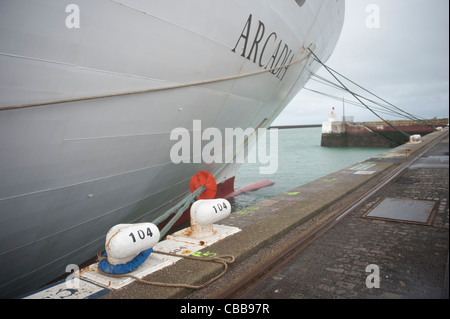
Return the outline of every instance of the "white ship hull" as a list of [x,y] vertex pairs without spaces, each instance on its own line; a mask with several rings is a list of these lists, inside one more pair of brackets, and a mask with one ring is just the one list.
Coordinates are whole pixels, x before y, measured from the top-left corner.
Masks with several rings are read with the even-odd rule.
[[[196,172],[206,170],[213,174],[222,167],[221,163],[174,164],[170,158],[170,151],[175,142],[170,140],[171,130],[180,127],[192,130],[193,120],[201,120],[202,128],[268,127],[319,66],[308,54],[310,44],[316,55],[325,61],[330,55],[339,37],[344,15],[344,1],[327,0],[319,1],[231,0],[159,1],[127,0],[121,1],[79,0],[79,28],[70,28],[73,11],[65,12],[71,1],[51,0],[18,1],[8,0],[0,3],[0,297],[14,297],[35,289],[65,272],[68,264],[79,264],[103,250],[106,232],[115,224],[154,220],[189,192],[189,181]],[[232,165],[217,177],[218,184],[234,178],[238,165]],[[228,78],[261,71],[296,60],[302,61],[282,69],[242,77]],[[188,83],[195,85],[163,90],[158,90]]]

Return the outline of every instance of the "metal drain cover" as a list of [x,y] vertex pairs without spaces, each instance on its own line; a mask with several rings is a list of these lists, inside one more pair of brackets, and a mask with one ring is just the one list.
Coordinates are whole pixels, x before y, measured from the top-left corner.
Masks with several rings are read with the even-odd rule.
[[434,209],[437,202],[433,201],[417,200],[394,198],[387,197],[377,203],[375,207],[365,214],[362,217],[377,219],[388,220],[420,224],[431,225]]

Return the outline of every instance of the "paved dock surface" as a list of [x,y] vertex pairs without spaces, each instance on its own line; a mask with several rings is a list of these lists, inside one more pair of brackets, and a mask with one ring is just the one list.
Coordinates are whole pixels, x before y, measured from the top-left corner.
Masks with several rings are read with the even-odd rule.
[[[449,194],[448,155],[449,147],[447,139],[427,153],[400,176],[397,180],[368,201],[362,208],[351,213],[314,243],[283,270],[267,278],[252,291],[243,296],[243,298],[315,298],[326,299],[345,298],[430,299],[448,298],[448,278],[444,278],[448,270],[449,219],[448,200]],[[436,203],[433,220],[427,225],[387,220],[375,220],[362,217],[384,198],[393,198],[428,201]],[[374,271],[376,267],[379,275],[379,285],[375,288]],[[443,161],[435,161],[437,156]],[[369,284],[365,285],[368,278]]]
[[[448,129],[424,137],[422,143],[403,145],[386,153],[287,192],[238,212],[234,213],[220,224],[239,227],[242,231],[206,248],[209,253],[234,255],[236,259],[225,276],[207,287],[197,291],[185,288],[176,288],[149,286],[136,282],[101,297],[106,299],[115,298],[131,299],[136,298],[215,298],[230,287],[238,283],[241,278],[256,265],[265,261],[295,238],[313,229],[359,195],[358,193],[369,190],[385,176],[406,161],[421,154],[420,158],[396,179],[364,204],[341,219],[339,223],[314,242],[293,261],[277,273],[266,278],[254,289],[246,293],[242,298],[263,298],[267,299],[284,298],[294,299],[377,298],[448,298],[448,243],[449,235],[448,184]],[[384,197],[431,201],[436,203],[430,225],[371,219],[363,217]],[[221,272],[221,265],[190,260],[183,260],[150,276],[152,281],[194,284],[199,285]],[[374,276],[379,274],[379,287],[368,288],[368,278],[375,284]],[[439,140],[432,149],[423,154],[426,147]],[[366,272],[368,265],[372,267]]]

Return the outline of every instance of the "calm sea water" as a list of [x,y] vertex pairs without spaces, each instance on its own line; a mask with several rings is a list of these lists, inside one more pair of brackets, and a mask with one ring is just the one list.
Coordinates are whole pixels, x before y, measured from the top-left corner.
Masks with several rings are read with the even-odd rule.
[[305,184],[314,180],[350,166],[356,163],[384,152],[388,150],[387,148],[376,148],[346,147],[338,148],[324,147],[320,146],[321,140],[321,127],[313,127],[315,128],[278,129],[278,169],[276,173],[272,175],[260,175],[259,170],[260,164],[254,164],[244,163],[239,170],[235,180],[235,189],[263,179],[270,180],[275,183],[271,186],[240,194],[233,199],[233,211],[237,211],[261,201]]

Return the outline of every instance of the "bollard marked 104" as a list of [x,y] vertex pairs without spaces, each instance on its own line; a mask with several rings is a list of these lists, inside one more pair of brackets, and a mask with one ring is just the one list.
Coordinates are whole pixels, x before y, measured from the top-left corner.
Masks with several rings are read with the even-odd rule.
[[130,232],[129,236],[132,238],[134,244],[135,241],[136,243],[136,238],[145,239],[146,236],[152,237],[153,235],[152,231],[151,231],[150,227],[148,227],[145,234],[143,230],[138,230],[137,233],[137,238],[133,232]]

